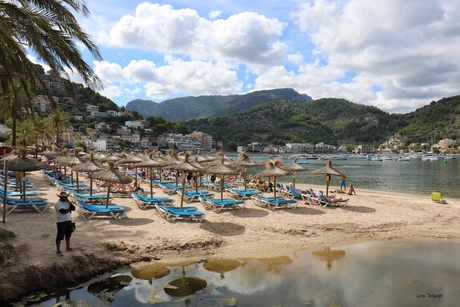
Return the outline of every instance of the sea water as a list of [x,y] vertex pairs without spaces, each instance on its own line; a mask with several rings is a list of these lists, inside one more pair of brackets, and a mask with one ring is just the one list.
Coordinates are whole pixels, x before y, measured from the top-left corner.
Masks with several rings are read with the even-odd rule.
[[[347,189],[351,183],[359,195],[359,189],[369,189],[392,192],[390,191],[430,196],[432,191],[441,191],[443,197],[454,198],[460,198],[460,159],[432,161],[422,161],[419,159],[415,159],[405,162],[396,161],[398,156],[394,156],[392,160],[374,161],[354,159],[350,158],[346,160],[332,160],[332,166],[347,175]],[[308,168],[311,171],[299,172],[295,173],[295,182],[304,185],[326,185],[324,175],[312,175],[313,170],[325,167],[327,160],[310,160],[300,160],[309,163],[301,165]],[[332,175],[330,185],[331,189],[339,189],[339,178]],[[252,176],[266,168],[264,167],[249,167],[247,171]],[[285,183],[292,182],[294,178],[293,176],[277,177],[277,181]],[[268,158],[268,156],[252,156],[253,160],[262,161]],[[295,160],[284,157],[282,160],[284,164],[291,163]]]
[[[51,306],[61,305],[66,306],[268,306],[429,306],[457,306],[460,301],[460,264],[458,257],[460,250],[460,242],[416,240],[394,240],[369,242],[341,247],[329,247],[310,249],[293,254],[274,258],[209,259],[181,265],[153,264],[133,270],[118,271],[95,278],[88,282],[67,290],[33,300],[30,296],[19,305]],[[177,285],[191,288],[182,293],[171,290],[173,281],[179,281]]]

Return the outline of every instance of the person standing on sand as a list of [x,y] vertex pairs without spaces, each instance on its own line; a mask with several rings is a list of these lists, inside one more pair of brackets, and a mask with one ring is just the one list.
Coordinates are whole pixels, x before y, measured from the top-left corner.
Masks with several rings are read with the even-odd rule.
[[66,247],[66,251],[74,251],[70,246],[70,241],[72,230],[72,224],[71,211],[75,211],[75,206],[69,202],[67,192],[62,191],[57,195],[59,198],[55,205],[55,210],[57,214],[57,226],[56,247],[57,249],[56,254],[59,256],[64,256],[60,249],[61,241],[65,238]]
[[347,192],[346,187],[346,178],[348,178],[344,175],[342,176],[340,176],[340,191],[341,193],[345,193]]

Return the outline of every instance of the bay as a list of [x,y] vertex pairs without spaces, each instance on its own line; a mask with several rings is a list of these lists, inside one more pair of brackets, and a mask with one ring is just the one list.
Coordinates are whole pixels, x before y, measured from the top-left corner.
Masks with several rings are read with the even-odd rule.
[[[332,166],[343,172],[347,175],[347,189],[352,183],[359,194],[359,189],[369,189],[383,191],[405,193],[430,196],[432,191],[441,191],[443,197],[456,198],[460,198],[460,159],[444,160],[440,158],[438,161],[422,161],[419,159],[415,159],[405,162],[396,161],[399,156],[393,156],[392,160],[376,161],[362,160],[350,158],[346,160],[332,160]],[[299,161],[309,162],[303,166],[309,167],[310,171],[304,172],[297,172],[295,176],[296,184],[298,183],[306,186],[310,184],[315,185],[325,185],[324,175],[313,175],[312,171],[325,166],[327,160],[310,159],[306,160],[299,159]],[[248,167],[248,174],[255,175],[266,167]],[[339,189],[339,178],[332,176],[331,183],[331,189]],[[270,156],[260,155],[251,155],[251,159],[258,161],[263,161]],[[292,176],[278,178],[277,181],[287,183],[292,181]],[[294,161],[290,159],[286,156],[281,159],[286,164]]]

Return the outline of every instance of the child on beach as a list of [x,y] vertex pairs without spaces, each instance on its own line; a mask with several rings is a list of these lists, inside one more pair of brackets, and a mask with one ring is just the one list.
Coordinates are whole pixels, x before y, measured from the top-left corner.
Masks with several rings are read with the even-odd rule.
[[353,186],[353,183],[350,187],[350,188],[347,194],[350,195],[354,195],[352,194],[357,195],[355,190]]

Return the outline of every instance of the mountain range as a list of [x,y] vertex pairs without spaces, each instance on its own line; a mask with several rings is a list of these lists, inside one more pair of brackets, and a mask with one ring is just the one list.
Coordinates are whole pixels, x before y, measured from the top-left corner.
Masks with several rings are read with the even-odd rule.
[[283,89],[278,89],[257,91],[242,95],[231,95],[223,96],[219,95],[199,96],[195,97],[191,96],[176,98],[157,103],[150,100],[143,100],[139,99],[128,102],[125,108],[130,111],[136,111],[145,118],[152,116],[159,116],[172,121],[180,121],[203,118],[210,118],[220,116],[228,116],[233,115],[264,103],[276,100],[288,100],[294,103],[304,103],[314,100],[306,94],[300,94],[293,89],[287,88]]

